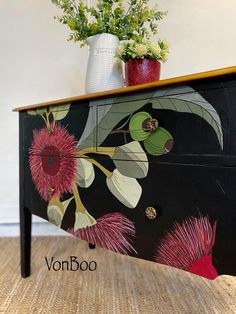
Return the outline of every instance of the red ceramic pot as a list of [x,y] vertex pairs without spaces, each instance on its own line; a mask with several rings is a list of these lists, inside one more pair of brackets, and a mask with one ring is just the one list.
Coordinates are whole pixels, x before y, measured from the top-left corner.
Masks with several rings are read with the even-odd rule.
[[145,58],[143,59],[132,59],[125,63],[125,70],[126,82],[127,86],[129,86],[157,81],[160,79],[160,73],[161,63],[157,60]]

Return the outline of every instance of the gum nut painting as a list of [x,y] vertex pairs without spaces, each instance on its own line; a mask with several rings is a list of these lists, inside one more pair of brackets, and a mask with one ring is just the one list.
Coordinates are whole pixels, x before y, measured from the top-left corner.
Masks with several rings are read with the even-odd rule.
[[[94,184],[97,171],[104,177],[103,186],[110,194],[110,198],[114,198],[126,208],[127,216],[129,211],[135,211],[142,197],[142,181],[149,176],[150,167],[149,156],[157,160],[159,156],[170,153],[174,145],[174,139],[168,130],[163,127],[158,119],[158,110],[169,110],[198,116],[207,122],[214,131],[221,149],[223,148],[223,138],[220,118],[214,107],[198,93],[190,87],[184,86],[185,93],[173,95],[169,93],[169,89],[152,92],[148,99],[135,100],[132,102],[115,104],[115,100],[111,100],[109,104],[104,104],[95,123],[93,116],[98,107],[91,101],[86,124],[82,134],[78,140],[74,134],[70,134],[67,126],[63,125],[63,120],[72,109],[71,104],[67,104],[40,108],[27,111],[29,115],[42,118],[45,127],[33,131],[33,139],[29,151],[29,167],[35,188],[45,204],[48,220],[60,228],[70,204],[73,204],[73,223],[65,229],[71,234],[88,242],[119,253],[128,254],[132,252],[138,256],[138,252],[133,244],[136,237],[136,230],[134,222],[117,209],[95,218],[82,200],[81,191],[89,188]],[[161,239],[152,239],[155,243],[156,251],[153,261],[165,264],[189,271],[213,279],[218,275],[212,263],[211,254],[215,241],[216,221],[210,223],[208,216],[200,217],[190,217],[184,221],[175,223],[172,229]],[[123,135],[123,144],[118,146],[104,146],[103,141],[117,134]],[[114,165],[112,170],[102,163],[101,156],[105,156]],[[94,133],[99,129],[96,140],[97,147],[93,146]],[[152,114],[145,110],[145,104],[151,104]],[[103,105],[103,99],[96,103]]]

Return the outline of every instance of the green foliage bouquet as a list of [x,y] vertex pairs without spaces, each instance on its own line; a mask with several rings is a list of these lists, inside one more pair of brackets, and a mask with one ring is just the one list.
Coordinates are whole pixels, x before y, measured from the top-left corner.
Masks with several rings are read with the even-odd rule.
[[150,8],[148,4],[149,0],[129,0],[125,9],[124,0],[97,0],[95,7],[90,7],[84,4],[82,0],[51,0],[55,5],[63,10],[64,15],[55,17],[58,21],[68,26],[72,32],[69,36],[68,40],[81,42],[81,47],[85,44],[88,37],[98,34],[105,33],[113,34],[121,40],[127,40],[132,39],[138,41],[142,40],[144,38],[149,38],[151,34],[156,34],[158,30],[157,22],[167,14],[158,10],[157,6]]
[[157,43],[152,43],[148,40],[144,39],[140,41],[136,41],[132,39],[126,41],[121,45],[117,47],[115,56],[119,58],[125,62],[129,61],[131,59],[142,59],[147,58],[165,62],[167,61],[169,53],[169,45],[167,41],[165,40],[160,40],[159,39]]

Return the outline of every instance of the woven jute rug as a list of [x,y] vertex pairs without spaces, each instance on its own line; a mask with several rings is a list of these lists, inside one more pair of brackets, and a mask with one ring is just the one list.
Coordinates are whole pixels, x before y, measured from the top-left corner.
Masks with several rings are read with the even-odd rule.
[[[24,314],[39,313],[51,314],[56,313],[134,313],[151,314],[160,313],[192,313],[220,313],[236,313],[236,278],[229,276],[220,276],[213,282],[188,273],[165,266],[121,255],[98,248],[93,250],[89,249],[87,244],[72,237],[34,237],[32,244],[32,275],[24,280],[20,275],[19,238],[0,238],[0,313],[20,313]],[[56,261],[69,261],[70,256],[76,256],[76,261],[97,262],[88,264],[83,263],[79,266],[84,269],[89,266],[93,270],[97,264],[96,270],[76,271],[67,270],[67,263],[63,264],[64,270],[49,270],[45,258],[50,262],[52,257]],[[60,264],[56,262],[53,266],[58,269]]]

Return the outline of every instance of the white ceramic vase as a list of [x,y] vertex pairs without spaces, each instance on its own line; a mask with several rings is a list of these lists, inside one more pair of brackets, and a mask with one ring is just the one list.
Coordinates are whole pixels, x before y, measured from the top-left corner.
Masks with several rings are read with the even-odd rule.
[[122,63],[120,59],[114,57],[116,47],[119,45],[119,38],[111,34],[110,34],[102,33],[104,34],[99,34],[89,37],[87,40],[90,52],[89,57],[87,68],[85,87],[86,93],[91,93],[120,88],[124,86],[124,80],[122,67]]

